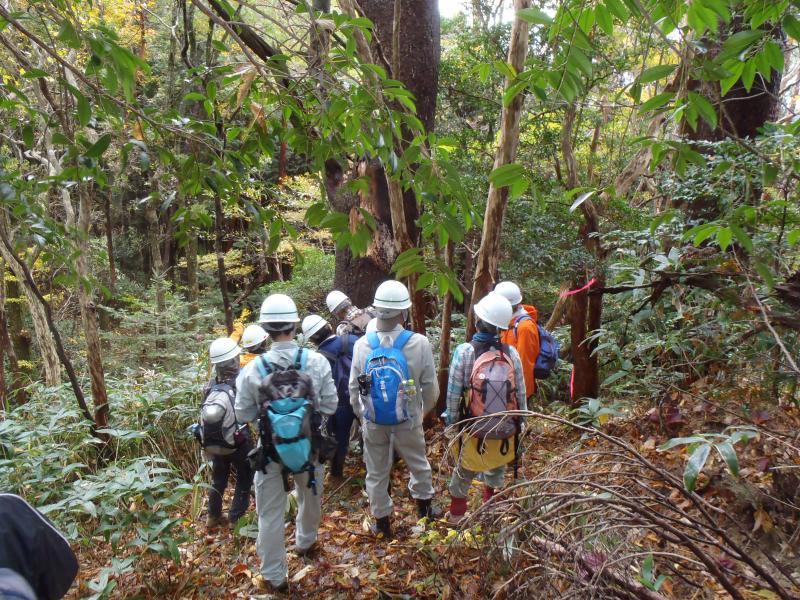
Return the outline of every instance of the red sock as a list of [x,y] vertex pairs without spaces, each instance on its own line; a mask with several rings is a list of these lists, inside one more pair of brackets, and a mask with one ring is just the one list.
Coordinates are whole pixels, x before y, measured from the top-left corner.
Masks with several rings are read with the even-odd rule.
[[460,517],[466,513],[467,509],[467,502],[466,498],[459,498],[451,496],[450,515]]
[[484,502],[488,502],[493,497],[495,493],[495,489],[487,485],[487,486],[484,487],[483,492],[483,500]]

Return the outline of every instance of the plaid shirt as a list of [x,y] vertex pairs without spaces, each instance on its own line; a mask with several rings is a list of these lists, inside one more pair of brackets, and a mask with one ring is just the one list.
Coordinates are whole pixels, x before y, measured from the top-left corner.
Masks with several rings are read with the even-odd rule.
[[[447,392],[447,409],[446,420],[448,425],[456,423],[459,418],[459,408],[463,395],[470,389],[470,380],[475,360],[475,349],[470,343],[463,343],[456,348],[450,365]],[[523,369],[519,355],[515,348],[509,346],[509,354],[515,373],[517,392],[517,402],[520,410],[527,410],[527,405]]]

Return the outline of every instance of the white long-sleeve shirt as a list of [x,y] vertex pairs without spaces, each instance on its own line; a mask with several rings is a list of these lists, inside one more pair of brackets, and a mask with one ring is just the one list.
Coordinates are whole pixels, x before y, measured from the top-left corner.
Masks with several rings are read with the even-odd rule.
[[[408,409],[410,419],[420,425],[424,416],[434,408],[439,392],[432,350],[428,338],[419,334],[414,334],[406,343],[403,350],[408,366],[409,377],[415,380],[416,398],[409,398]],[[349,384],[351,405],[357,417],[362,418],[365,409],[360,400],[358,377],[363,373],[367,356],[372,352],[366,334],[357,341],[354,348]],[[377,320],[377,334],[382,346],[390,346],[404,329],[400,324],[388,331],[381,330],[381,321]]]
[[[304,371],[310,376],[315,394],[316,410],[324,414],[330,415],[335,412],[338,404],[338,397],[332,376],[330,364],[327,359],[316,351],[306,349],[307,357]],[[258,417],[260,408],[258,397],[259,386],[262,380],[262,376],[257,364],[261,358],[256,358],[243,368],[236,380],[237,394],[235,402],[235,409],[237,420],[242,423],[255,421]],[[282,342],[273,342],[269,350],[265,355],[269,362],[280,367],[286,367],[294,363],[297,354],[298,346],[294,341],[284,341]]]

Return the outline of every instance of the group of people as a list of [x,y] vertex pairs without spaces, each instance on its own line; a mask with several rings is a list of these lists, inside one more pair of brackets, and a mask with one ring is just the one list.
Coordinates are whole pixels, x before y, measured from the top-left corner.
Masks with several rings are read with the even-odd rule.
[[[209,492],[207,525],[212,528],[233,524],[246,513],[254,479],[258,528],[257,547],[263,579],[277,591],[288,589],[288,570],[284,540],[286,496],[292,479],[298,497],[294,553],[304,556],[316,550],[324,482],[323,463],[329,462],[329,478],[341,478],[355,420],[360,426],[373,534],[384,539],[393,536],[390,476],[396,454],[404,461],[410,477],[408,487],[420,518],[438,518],[443,511],[433,504],[435,493],[423,429],[423,418],[434,409],[440,391],[430,340],[405,328],[412,302],[405,284],[390,279],[377,286],[371,308],[359,309],[340,290],[329,293],[326,304],[337,325],[314,313],[301,320],[294,301],[284,294],[272,294],[263,301],[257,323],[246,327],[239,341],[223,337],[213,341],[208,352],[216,373],[204,389],[200,420],[194,430],[212,463],[212,486]],[[519,287],[511,282],[501,282],[474,306],[476,332],[470,341],[457,346],[450,364],[444,420],[457,428],[456,465],[449,483],[450,503],[446,518],[456,524],[466,515],[468,490],[478,473],[484,484],[483,499],[488,502],[503,484],[506,471],[517,455],[523,412],[535,387],[535,369],[541,346],[536,308],[523,304]],[[222,513],[222,498],[232,469],[236,474],[236,486],[227,519]],[[298,324],[305,343],[297,344]],[[256,424],[257,440],[251,433],[249,424]]]

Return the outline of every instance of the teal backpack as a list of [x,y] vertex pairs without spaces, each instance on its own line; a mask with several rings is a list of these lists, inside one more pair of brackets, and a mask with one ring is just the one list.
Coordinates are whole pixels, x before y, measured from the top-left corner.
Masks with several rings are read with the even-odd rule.
[[272,365],[263,354],[258,358],[257,367],[262,376],[262,381],[259,387],[259,403],[260,407],[259,428],[262,446],[268,460],[282,465],[282,474],[285,490],[289,489],[288,474],[309,473],[309,486],[316,493],[314,462],[317,458],[321,435],[320,430],[321,416],[315,408],[315,397],[312,381],[305,369],[307,351],[299,347],[294,363],[284,368]]

